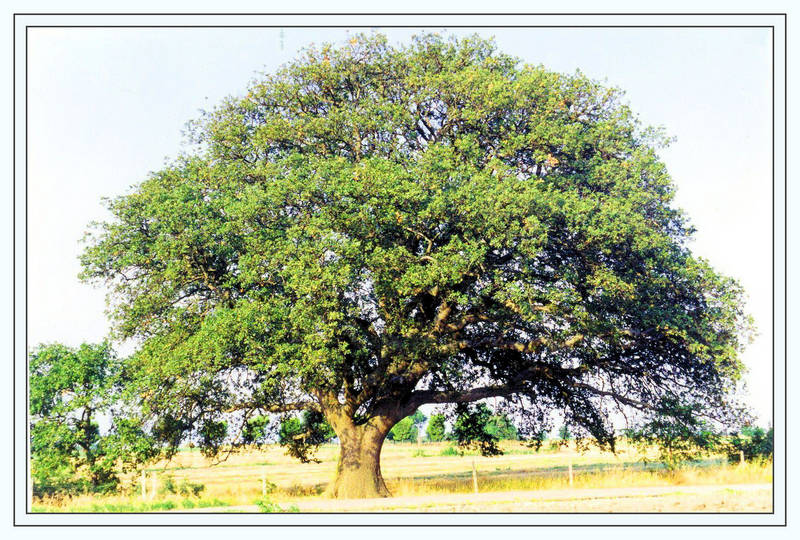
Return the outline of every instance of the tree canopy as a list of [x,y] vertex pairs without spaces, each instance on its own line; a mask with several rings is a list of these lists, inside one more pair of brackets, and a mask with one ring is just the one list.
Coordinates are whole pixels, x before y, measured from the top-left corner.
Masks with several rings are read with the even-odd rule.
[[445,440],[446,435],[446,418],[444,414],[436,413],[438,414],[432,414],[426,428],[426,434],[428,441],[437,442]]
[[123,470],[134,466],[136,462],[156,456],[156,450],[138,426],[123,416],[116,417],[108,433],[102,435],[99,424],[100,417],[109,416],[119,395],[118,389],[120,362],[108,343],[84,344],[75,348],[59,344],[38,345],[29,356],[29,393],[31,468],[34,494],[44,494],[65,491],[104,491],[116,488],[119,481],[118,473],[121,465]]
[[[668,395],[703,408],[704,414],[722,417],[726,397],[742,370],[738,357],[747,329],[739,285],[691,254],[687,244],[693,228],[673,205],[674,186],[656,151],[667,140],[656,130],[642,128],[615,88],[604,87],[580,74],[560,75],[500,53],[490,40],[421,35],[405,46],[391,46],[384,36],[357,36],[345,45],[313,47],[275,73],[260,76],[241,96],[232,97],[193,123],[192,136],[198,147],[107,205],[114,218],[95,227],[82,258],[84,279],[107,283],[117,337],[138,339],[142,346],[127,365],[144,417],[157,424],[164,443],[173,444],[196,432],[235,443],[252,416],[296,410],[318,411],[328,419],[343,447],[335,495],[386,494],[375,452],[392,426],[424,404],[468,403],[491,397],[504,398],[524,415],[521,436],[546,430],[553,410],[573,427],[611,445],[610,408],[647,409]],[[369,470],[370,483],[352,472]]]

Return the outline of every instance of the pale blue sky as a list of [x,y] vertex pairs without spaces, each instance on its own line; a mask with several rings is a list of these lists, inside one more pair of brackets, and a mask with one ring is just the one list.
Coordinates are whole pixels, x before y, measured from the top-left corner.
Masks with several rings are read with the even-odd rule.
[[[258,70],[270,71],[294,57],[298,49],[312,42],[346,40],[345,29],[267,29],[29,29],[29,231],[29,343],[60,341],[71,344],[102,339],[108,330],[103,293],[77,281],[79,242],[89,220],[104,218],[100,197],[120,195],[180,152],[183,124],[228,95],[242,92]],[[500,50],[557,71],[570,72],[579,69],[591,77],[625,89],[628,102],[645,124],[662,125],[678,141],[661,153],[678,187],[677,205],[685,209],[698,230],[692,248],[721,271],[740,280],[750,295],[749,312],[755,316],[760,335],[744,354],[751,403],[765,423],[771,421],[771,85],[771,45],[769,29],[478,29],[483,37],[495,36]],[[415,31],[391,29],[386,32],[392,41],[404,41]],[[463,29],[451,33],[473,33]]]

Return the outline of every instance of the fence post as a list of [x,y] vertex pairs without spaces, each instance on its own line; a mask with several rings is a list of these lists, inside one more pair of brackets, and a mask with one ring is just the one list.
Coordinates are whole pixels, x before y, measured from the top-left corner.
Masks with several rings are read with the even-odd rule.
[[144,469],[141,472],[141,496],[142,500],[146,500],[146,473]]
[[261,477],[261,485],[262,497],[265,498],[267,494],[266,485],[266,475],[263,471]]
[[477,475],[475,460],[474,456],[473,455],[472,462],[472,467],[473,485],[474,493],[478,493],[479,492],[478,488]]
[[573,485],[573,471],[572,460],[570,457],[570,460],[568,464],[569,485],[571,488]]
[[740,466],[744,464],[744,454],[742,450],[740,450],[739,453],[739,464]]
[[157,476],[155,472],[153,472],[151,478],[151,490],[150,499],[153,500],[157,492]]

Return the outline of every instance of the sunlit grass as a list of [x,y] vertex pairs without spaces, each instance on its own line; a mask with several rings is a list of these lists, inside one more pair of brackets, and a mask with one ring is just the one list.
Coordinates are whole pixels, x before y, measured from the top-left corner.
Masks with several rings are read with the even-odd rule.
[[82,496],[59,498],[47,498],[35,500],[31,512],[101,513],[106,512],[116,513],[127,512],[159,512],[163,511],[202,508],[222,507],[229,506],[229,502],[215,498],[166,498],[150,501],[141,501],[133,497],[80,495]]
[[[448,451],[452,443],[403,444],[386,443],[382,452],[382,470],[389,489],[395,497],[472,492],[472,464],[474,459],[480,492],[549,490],[569,488],[568,465],[573,464],[573,488],[610,488],[651,486],[768,483],[772,481],[771,461],[730,465],[720,458],[686,466],[672,472],[657,463],[643,463],[638,454],[622,443],[615,454],[594,448],[580,453],[572,446],[564,448],[544,448],[538,452],[520,443],[507,441],[502,443],[504,455],[490,458]],[[137,477],[126,478],[127,494],[108,496],[83,495],[34,501],[34,511],[78,512],[144,512],[244,505],[252,506],[253,500],[261,498],[263,481],[276,485],[269,499],[282,504],[322,497],[326,486],[334,476],[339,447],[330,443],[321,447],[316,456],[321,463],[302,464],[290,457],[279,446],[268,446],[230,455],[225,461],[215,464],[193,449],[179,452],[172,460],[150,468],[148,475],[148,498],[142,501]],[[163,493],[152,496],[152,474],[157,475],[157,488],[163,486],[168,475],[176,483],[183,481],[205,485],[200,497],[182,497]]]
[[[507,471],[478,473],[479,491],[485,492],[524,490],[529,491],[564,489],[595,489],[633,487],[726,484],[770,483],[772,479],[771,463],[751,463],[742,466],[712,462],[685,466],[678,470],[671,471],[657,465],[630,464],[608,468],[597,467],[573,468],[573,481],[571,485],[568,473],[563,466],[534,471]],[[387,485],[394,496],[456,493],[468,493],[474,491],[471,473],[424,478],[401,478],[390,480]]]

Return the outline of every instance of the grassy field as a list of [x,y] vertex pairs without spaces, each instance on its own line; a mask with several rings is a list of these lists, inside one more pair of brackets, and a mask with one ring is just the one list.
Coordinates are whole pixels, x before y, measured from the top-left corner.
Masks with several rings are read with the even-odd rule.
[[[143,500],[134,479],[128,479],[130,494],[100,497],[88,495],[57,499],[34,500],[33,512],[141,512],[174,510],[199,511],[206,509],[241,511],[394,511],[567,511],[584,512],[643,511],[771,511],[772,463],[727,464],[723,459],[711,459],[670,472],[656,463],[643,463],[637,453],[623,445],[616,454],[599,451],[578,452],[574,447],[536,451],[516,442],[503,442],[504,455],[489,458],[471,455],[448,455],[449,443],[399,444],[387,442],[382,452],[382,470],[393,499],[374,501],[336,501],[324,499],[323,490],[334,474],[339,446],[323,445],[317,455],[320,463],[302,464],[285,455],[281,447],[271,446],[233,454],[216,465],[191,448],[182,451],[171,460],[149,469],[147,488],[152,494],[152,477],[156,476],[156,495]],[[205,486],[199,496],[188,496],[164,491],[170,480],[175,485],[201,484]],[[472,462],[477,470],[479,494],[473,493]],[[265,499],[261,494],[265,483],[272,490]],[[573,479],[571,485],[567,469],[572,465]]]

